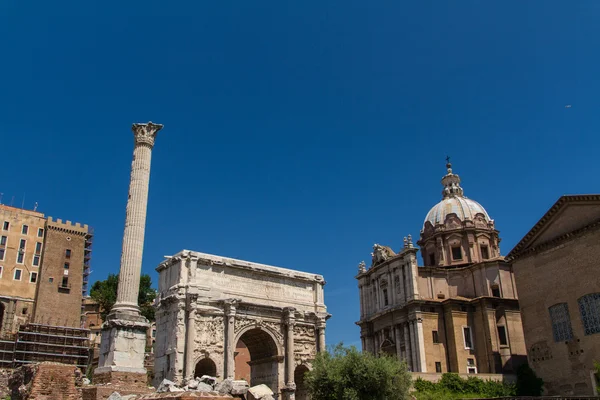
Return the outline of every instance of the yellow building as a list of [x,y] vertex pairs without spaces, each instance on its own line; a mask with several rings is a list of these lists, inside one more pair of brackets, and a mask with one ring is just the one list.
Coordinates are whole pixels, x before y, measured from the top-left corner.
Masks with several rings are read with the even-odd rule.
[[478,373],[499,374],[514,373],[517,367],[527,359],[518,300],[512,267],[500,254],[498,232],[492,219],[480,204],[464,196],[459,177],[447,164],[448,173],[442,179],[442,200],[432,208],[426,216],[418,243],[425,266],[418,266],[417,251],[410,237],[405,238],[403,247],[396,253],[389,247],[376,244],[373,249],[371,266],[367,269],[364,263],[360,263],[357,278],[359,284],[361,337],[363,350],[375,353],[385,352],[406,360],[411,371],[436,373],[453,372],[469,374]]
[[533,227],[508,255],[514,267],[516,282],[519,292],[529,363],[539,377],[544,380],[544,388],[548,395],[592,395],[596,390],[596,382],[593,375],[594,361],[600,362],[600,250],[600,195],[562,196]]
[[[82,293],[87,290],[92,233],[87,225],[73,224],[69,221],[54,220],[50,217],[46,218],[43,213],[4,205],[0,205],[0,335],[15,333],[21,325],[30,321],[55,325],[80,326]],[[61,240],[57,239],[59,231]],[[39,285],[43,279],[45,284]],[[43,289],[40,293],[40,285]],[[60,309],[60,313],[55,312]]]

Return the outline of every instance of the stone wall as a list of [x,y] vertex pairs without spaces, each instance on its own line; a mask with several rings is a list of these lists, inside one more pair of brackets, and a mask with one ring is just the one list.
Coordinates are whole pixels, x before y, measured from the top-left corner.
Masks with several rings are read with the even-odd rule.
[[15,369],[10,379],[9,384],[11,391],[11,399],[16,400],[81,400],[81,395],[80,389],[76,387],[76,383],[80,384],[82,375],[78,369],[71,365],[56,363],[49,363],[46,362],[38,364],[32,364]]
[[[530,365],[544,382],[548,395],[592,394],[593,389],[590,373],[593,369],[593,361],[600,361],[600,334],[586,334],[579,308],[578,299],[587,294],[599,292],[598,279],[598,261],[600,257],[600,228],[559,244],[536,254],[514,260],[514,268],[523,317],[523,324]],[[549,308],[560,303],[567,303],[572,334],[572,340],[554,341]]]

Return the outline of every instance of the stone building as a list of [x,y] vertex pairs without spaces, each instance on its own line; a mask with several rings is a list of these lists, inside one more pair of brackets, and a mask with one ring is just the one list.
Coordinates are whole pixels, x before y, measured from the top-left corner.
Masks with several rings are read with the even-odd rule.
[[43,213],[4,205],[0,205],[0,301],[0,335],[15,333],[22,324],[30,322],[76,327],[80,326],[81,320],[82,295],[87,289],[87,280],[91,250],[92,231],[86,225],[74,224],[69,221],[54,220],[50,217],[46,218]]
[[165,378],[178,382],[206,374],[224,378],[241,378],[250,373],[250,385],[267,384],[281,398],[290,398],[293,392],[298,400],[305,398],[303,377],[317,351],[325,350],[325,327],[328,316],[323,297],[324,278],[318,275],[213,255],[184,250],[169,258],[158,266],[159,278],[159,295],[156,316],[157,327],[155,349],[155,383]]
[[513,264],[523,321],[529,364],[544,381],[544,386],[548,395],[593,395],[596,384],[593,375],[594,361],[600,361],[600,267],[598,261],[600,257],[600,195],[576,195],[561,197],[524,237],[507,256]]
[[357,278],[359,284],[361,337],[363,350],[375,353],[386,352],[407,361],[410,370],[416,372],[499,373],[514,373],[518,365],[527,360],[518,300],[512,265],[501,256],[499,246],[500,239],[493,220],[479,203],[464,196],[459,176],[453,173],[449,162],[447,173],[442,180],[442,200],[432,208],[426,216],[418,243],[424,266],[418,266],[417,251],[410,237],[404,239],[403,247],[396,253],[389,247],[376,244],[373,249],[371,266],[368,270],[364,262],[360,263]]

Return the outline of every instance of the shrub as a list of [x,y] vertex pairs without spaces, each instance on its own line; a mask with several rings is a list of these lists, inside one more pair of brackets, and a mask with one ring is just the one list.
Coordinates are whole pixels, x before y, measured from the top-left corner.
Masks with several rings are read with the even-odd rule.
[[514,396],[516,393],[516,385],[490,380],[483,380],[477,377],[471,376],[466,379],[461,378],[457,373],[446,373],[442,375],[441,380],[437,383],[428,382],[421,379],[415,381],[414,387],[418,394],[418,400],[435,399],[446,399],[476,397],[493,397]]
[[419,392],[431,392],[436,391],[436,384],[430,381],[423,379],[419,377],[413,382],[413,386],[416,391]]
[[517,370],[516,394],[519,396],[541,396],[543,389],[543,380],[536,375],[534,371],[530,368],[528,364],[522,364]]
[[411,381],[411,377],[404,362],[400,362],[396,358],[383,355],[376,357],[372,354],[359,352],[355,347],[345,347],[340,343],[329,352],[318,353],[313,363],[313,369],[305,374],[305,381],[312,398],[322,400],[376,400],[380,399],[399,400],[407,399]]

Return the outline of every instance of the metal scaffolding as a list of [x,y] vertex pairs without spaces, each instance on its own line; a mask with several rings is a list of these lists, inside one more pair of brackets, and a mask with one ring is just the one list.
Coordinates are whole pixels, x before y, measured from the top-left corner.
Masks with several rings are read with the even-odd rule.
[[89,330],[79,328],[29,323],[21,326],[14,340],[0,340],[0,365],[4,367],[17,367],[24,364],[35,363],[46,361],[57,362],[75,365],[85,370],[90,362],[90,345]]

